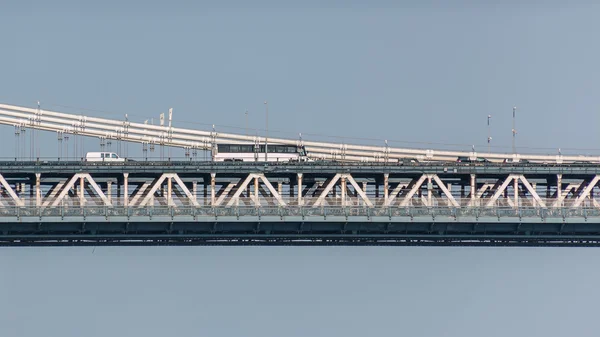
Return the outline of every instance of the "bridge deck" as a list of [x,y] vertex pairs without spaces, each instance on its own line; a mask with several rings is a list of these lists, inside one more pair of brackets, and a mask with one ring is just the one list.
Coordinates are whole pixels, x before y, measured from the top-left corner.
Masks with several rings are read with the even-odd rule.
[[370,163],[352,163],[332,162],[290,163],[238,162],[184,161],[140,161],[121,163],[99,163],[75,161],[0,161],[0,173],[75,173],[83,171],[90,173],[166,173],[170,172],[183,173],[240,173],[257,172],[333,174],[343,172],[371,174],[382,173],[415,174],[420,173],[443,174],[495,174],[500,175],[517,174],[600,174],[600,165],[583,163],[575,164],[494,164],[482,165],[448,162],[439,162],[399,165],[400,164]]

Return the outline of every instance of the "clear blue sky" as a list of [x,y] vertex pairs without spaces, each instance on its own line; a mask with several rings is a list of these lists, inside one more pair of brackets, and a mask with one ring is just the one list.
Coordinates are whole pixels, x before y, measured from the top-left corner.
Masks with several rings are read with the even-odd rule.
[[[369,138],[383,146],[384,139],[407,142],[390,144],[423,147],[425,143],[462,144],[454,148],[470,150],[472,144],[483,151],[486,147],[488,113],[492,115],[492,143],[498,151],[510,152],[512,106],[517,106],[517,146],[526,151],[553,153],[593,152],[600,147],[599,121],[600,47],[595,43],[600,26],[597,4],[542,5],[531,1],[525,4],[488,5],[478,1],[452,1],[446,4],[433,1],[375,2],[371,7],[354,1],[344,6],[341,1],[299,3],[291,7],[265,2],[253,7],[241,2],[230,1],[220,5],[194,5],[179,1],[161,5],[132,1],[123,4],[111,0],[93,5],[62,1],[32,5],[23,1],[1,4],[0,25],[2,77],[0,84],[0,102],[34,106],[39,99],[45,108],[122,118],[126,112],[133,120],[142,121],[174,107],[175,125],[204,128],[216,123],[218,130],[244,132],[244,111],[248,108],[251,128],[265,128],[263,100],[269,100],[271,134],[296,138],[301,131],[306,139],[325,139],[321,135],[342,136],[345,142],[359,141],[351,138]],[[56,153],[56,135],[48,134],[45,153]],[[12,127],[1,127],[7,131],[0,140],[14,145]],[[98,148],[98,140],[88,140],[86,148]],[[11,156],[14,151],[9,147],[0,156]],[[81,108],[115,113],[88,112]],[[140,144],[130,150],[140,152]],[[238,131],[224,126],[241,127]]]

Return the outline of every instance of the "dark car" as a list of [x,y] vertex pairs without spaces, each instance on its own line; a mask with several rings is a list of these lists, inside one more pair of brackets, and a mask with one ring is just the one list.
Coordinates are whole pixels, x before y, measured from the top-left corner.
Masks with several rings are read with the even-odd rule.
[[475,164],[485,165],[491,163],[488,159],[479,157],[472,159],[469,157],[464,156],[462,157],[458,157],[457,160],[458,163]]
[[399,158],[398,161],[398,165],[402,165],[400,166],[407,165],[415,165],[419,164],[419,161],[417,159],[413,158]]

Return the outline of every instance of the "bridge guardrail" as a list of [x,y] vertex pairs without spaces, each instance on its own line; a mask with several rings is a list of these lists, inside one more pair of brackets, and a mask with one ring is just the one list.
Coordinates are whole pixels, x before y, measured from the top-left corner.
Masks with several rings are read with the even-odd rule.
[[335,160],[321,160],[310,162],[231,162],[218,162],[207,160],[156,160],[140,158],[130,158],[134,160],[123,162],[88,162],[84,160],[72,158],[60,160],[56,158],[41,158],[38,160],[28,160],[0,157],[0,167],[12,167],[47,166],[78,167],[82,166],[93,167],[151,167],[156,166],[187,167],[238,167],[240,168],[261,166],[273,168],[274,167],[293,167],[298,166],[307,167],[341,167],[356,168],[368,166],[377,167],[397,167],[401,166],[412,167],[423,167],[442,166],[451,168],[454,167],[497,167],[516,168],[539,167],[575,167],[592,168],[600,166],[600,164],[595,162],[559,163],[554,162],[542,163],[502,163],[498,162],[486,163],[470,163],[451,161],[438,161],[411,163],[385,162],[370,161],[366,162],[347,162]]
[[156,216],[179,217],[183,216],[198,217],[220,217],[224,216],[247,217],[268,216],[289,217],[293,216],[312,217],[325,217],[329,216],[342,217],[434,217],[439,216],[461,218],[459,217],[536,218],[544,219],[549,218],[595,217],[600,218],[600,209],[594,208],[511,208],[499,207],[493,208],[481,207],[459,208],[437,207],[379,207],[371,208],[358,206],[340,207],[279,207],[275,206],[267,207],[195,207],[189,206],[167,207],[120,207],[98,206],[74,207],[34,207],[30,206],[20,207],[0,207],[0,217],[89,217],[93,216],[110,217],[149,217]]

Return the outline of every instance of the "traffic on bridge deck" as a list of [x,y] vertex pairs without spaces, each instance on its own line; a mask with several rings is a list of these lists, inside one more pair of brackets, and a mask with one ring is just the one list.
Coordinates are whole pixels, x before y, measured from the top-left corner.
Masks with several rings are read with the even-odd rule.
[[442,151],[311,142],[300,140],[272,139],[151,125],[81,116],[0,104],[0,124],[55,132],[60,136],[71,134],[140,143],[144,146],[162,145],[210,152],[206,161],[190,155],[185,160],[132,158],[115,151],[90,151],[76,160],[62,158],[0,161],[0,245],[72,244],[417,244],[600,245],[600,206],[599,202],[600,158],[592,156],[534,155]]
[[173,127],[171,123],[172,110],[170,110],[168,125],[154,125],[123,120],[108,119],[75,114],[70,114],[46,110],[39,108],[30,108],[4,104],[0,104],[0,123],[15,128],[15,134],[28,129],[54,132],[60,140],[69,135],[73,135],[98,138],[102,145],[104,141],[122,141],[142,144],[145,148],[159,146],[182,148],[187,152],[211,151],[215,160],[219,144],[228,145],[234,144],[255,146],[251,152],[266,153],[271,145],[281,145],[296,146],[300,154],[304,153],[308,159],[336,160],[350,162],[383,162],[414,159],[420,162],[441,161],[455,161],[460,158],[466,158],[471,161],[481,161],[481,158],[491,162],[519,162],[523,161],[541,163],[569,163],[584,162],[600,164],[600,156],[578,155],[563,155],[559,153],[552,155],[508,153],[479,153],[475,151],[452,151],[444,150],[399,148],[387,146],[360,145],[310,141],[301,138],[291,139],[271,138],[219,132],[216,130],[206,131]]

